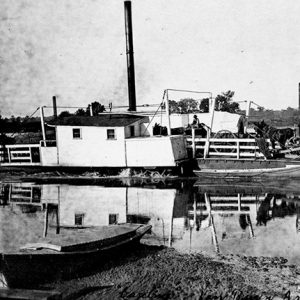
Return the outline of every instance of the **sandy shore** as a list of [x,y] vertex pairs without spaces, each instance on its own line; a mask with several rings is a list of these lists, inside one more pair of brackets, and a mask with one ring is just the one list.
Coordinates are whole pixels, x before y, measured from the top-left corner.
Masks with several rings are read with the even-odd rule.
[[137,248],[122,254],[111,261],[106,262],[103,266],[98,266],[94,273],[85,277],[52,283],[42,287],[55,289],[63,293],[63,299],[297,299],[297,295],[300,295],[300,267],[291,265],[283,258],[246,257],[242,256],[219,256],[215,258],[210,258],[200,254],[182,254],[171,248],[141,245]]

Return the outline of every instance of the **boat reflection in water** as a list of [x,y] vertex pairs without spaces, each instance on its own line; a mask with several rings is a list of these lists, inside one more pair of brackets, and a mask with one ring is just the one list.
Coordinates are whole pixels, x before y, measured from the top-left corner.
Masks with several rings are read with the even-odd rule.
[[285,189],[259,183],[260,184],[243,183],[233,184],[229,182],[217,185],[213,184],[201,183],[200,181],[195,183],[195,187],[197,191],[194,202],[189,211],[191,236],[190,239],[190,249],[199,249],[209,252],[213,249],[217,253],[227,254],[231,253],[243,255],[256,256],[282,256],[288,258],[290,263],[296,262],[300,257],[299,251],[300,241],[299,228],[300,205],[299,198],[300,192],[291,185]]
[[290,263],[297,261],[300,257],[299,249],[300,245],[299,196],[297,189],[278,189],[260,184],[259,185],[222,183],[218,185],[205,182],[175,181],[170,184],[151,185],[121,184],[117,186],[105,185],[36,184],[24,183],[3,184],[1,188],[0,201],[0,251],[10,251],[18,249],[27,243],[34,242],[39,238],[47,235],[49,231],[59,233],[62,227],[66,228],[98,226],[121,223],[140,223],[153,225],[151,235],[146,235],[144,239],[146,243],[171,246],[181,251],[196,251],[211,254],[219,253],[226,254],[231,253],[254,256],[282,256],[288,258]]
[[[152,225],[152,232],[153,240],[160,244],[167,244],[171,240],[170,235],[173,219],[174,203],[187,203],[189,194],[183,193],[181,189],[170,187],[157,189],[155,185],[140,187],[116,186],[117,187],[90,185],[46,184],[38,185],[31,183],[14,183],[2,185],[0,199],[0,244],[0,251],[7,251],[16,250],[25,244],[33,242],[39,238],[47,236],[49,231],[59,233],[62,228],[81,228],[114,224],[131,223],[148,224]],[[180,236],[184,229],[182,220]]]

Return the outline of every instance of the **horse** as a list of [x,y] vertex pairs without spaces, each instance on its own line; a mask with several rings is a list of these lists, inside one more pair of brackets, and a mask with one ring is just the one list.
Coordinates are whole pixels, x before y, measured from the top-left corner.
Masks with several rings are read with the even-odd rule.
[[273,149],[275,149],[275,144],[277,141],[282,149],[286,149],[286,142],[291,138],[294,136],[294,130],[291,128],[287,128],[279,129],[275,127],[271,126],[267,124],[263,121],[259,122],[253,122],[254,126],[254,128],[258,137],[269,138]]

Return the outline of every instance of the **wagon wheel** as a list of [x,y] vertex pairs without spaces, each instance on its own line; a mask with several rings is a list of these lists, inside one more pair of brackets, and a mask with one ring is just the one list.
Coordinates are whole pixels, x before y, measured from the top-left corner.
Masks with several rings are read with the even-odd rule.
[[292,137],[286,141],[285,146],[288,147],[294,147],[299,145],[300,144],[300,140],[299,137]]
[[218,132],[214,134],[213,138],[237,138],[237,136],[235,134],[228,130],[222,130],[218,131]]
[[[287,149],[291,149],[292,151],[292,149],[300,146],[300,138],[298,137],[292,137],[286,141],[285,146]],[[300,151],[293,151],[294,154],[300,155]]]
[[[235,134],[228,130],[221,130],[219,131],[213,135],[213,138],[220,138],[218,139],[227,138],[237,138],[237,136]],[[222,143],[222,145],[228,146],[232,146],[235,144],[233,143],[228,142],[226,143]],[[218,152],[224,152],[225,149],[221,149],[215,148],[215,151]],[[230,152],[234,152],[235,150],[236,149],[231,149]],[[218,145],[217,143],[214,144]]]

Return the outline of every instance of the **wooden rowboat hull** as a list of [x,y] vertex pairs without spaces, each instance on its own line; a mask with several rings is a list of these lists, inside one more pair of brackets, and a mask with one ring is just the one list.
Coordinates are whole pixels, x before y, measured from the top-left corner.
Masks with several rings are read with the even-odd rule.
[[151,229],[151,225],[141,225],[136,231],[135,235],[131,236],[124,240],[115,242],[102,248],[81,251],[61,252],[45,249],[14,253],[1,253],[1,272],[4,277],[8,287],[15,288],[22,288],[35,287],[42,283],[57,280],[84,276],[93,270],[98,269],[108,260],[112,258],[123,250],[138,244],[141,238]]
[[230,160],[202,159],[197,160],[199,169],[194,171],[195,174],[200,177],[223,177],[221,178],[230,177],[275,177],[296,178],[300,178],[300,161],[267,160],[236,160],[232,159]]

